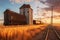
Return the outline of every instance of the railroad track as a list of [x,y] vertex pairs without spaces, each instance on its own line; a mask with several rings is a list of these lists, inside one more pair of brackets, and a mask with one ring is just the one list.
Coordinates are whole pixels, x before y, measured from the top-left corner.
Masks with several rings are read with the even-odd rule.
[[34,40],[60,40],[60,38],[59,34],[54,27],[50,26],[49,25],[46,29],[31,39]]
[[59,32],[58,34],[56,30],[53,26],[49,26],[48,29],[47,34],[45,40],[60,40],[60,39]]

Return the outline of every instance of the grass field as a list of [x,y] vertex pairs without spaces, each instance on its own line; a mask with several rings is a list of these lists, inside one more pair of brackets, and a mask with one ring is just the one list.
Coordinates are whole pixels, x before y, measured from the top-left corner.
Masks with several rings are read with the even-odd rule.
[[[31,38],[32,38],[40,32],[44,30],[47,26],[47,24],[42,24],[44,25],[14,25],[8,26],[0,25],[0,40],[31,40]],[[59,30],[60,30],[60,24],[54,24],[55,27]]]
[[0,40],[29,40],[34,36],[45,29],[47,25],[45,24],[43,25],[18,25],[6,26],[0,25]]
[[56,27],[54,28],[57,28],[57,30],[60,30],[60,24],[56,23],[58,24],[52,24]]

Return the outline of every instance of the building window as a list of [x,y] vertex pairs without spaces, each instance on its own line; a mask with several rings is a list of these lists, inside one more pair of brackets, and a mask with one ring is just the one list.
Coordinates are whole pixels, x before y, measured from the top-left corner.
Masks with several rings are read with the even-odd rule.
[[29,11],[26,12],[29,13]]

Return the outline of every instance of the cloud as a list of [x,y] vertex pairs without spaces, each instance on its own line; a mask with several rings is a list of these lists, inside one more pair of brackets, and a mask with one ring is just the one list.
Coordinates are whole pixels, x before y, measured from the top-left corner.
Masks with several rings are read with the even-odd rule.
[[[46,0],[46,4],[47,3],[53,6],[58,6],[60,5],[60,0]],[[57,4],[58,4],[59,5],[57,5]]]
[[51,10],[52,7],[50,6],[53,6],[53,10],[57,12],[60,12],[60,0],[48,0],[44,1],[41,1],[42,3],[48,5],[50,7],[48,8],[43,8],[46,10]]
[[[56,12],[60,13],[60,6],[58,7],[53,7],[53,11]],[[42,8],[47,11],[52,11],[52,8],[50,7],[48,8]]]
[[27,2],[31,2],[33,0],[24,0]]
[[23,1],[21,0],[10,0],[11,3],[21,3]]
[[[36,3],[40,2],[41,0],[10,0],[11,3],[21,3],[28,2],[32,2],[32,1]],[[46,0],[43,0],[44,1]]]
[[[40,2],[45,3],[50,6],[56,6],[60,6],[60,0],[47,0],[43,1],[43,0]],[[57,5],[57,4],[58,4],[59,5]]]
[[15,3],[20,4],[18,3],[30,2],[34,0],[10,0],[11,3]]

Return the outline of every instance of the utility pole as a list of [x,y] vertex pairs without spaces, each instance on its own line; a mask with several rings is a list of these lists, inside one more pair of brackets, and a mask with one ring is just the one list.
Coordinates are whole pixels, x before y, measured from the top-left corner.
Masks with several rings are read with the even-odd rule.
[[53,6],[51,6],[52,10],[51,11],[51,26],[53,26]]

